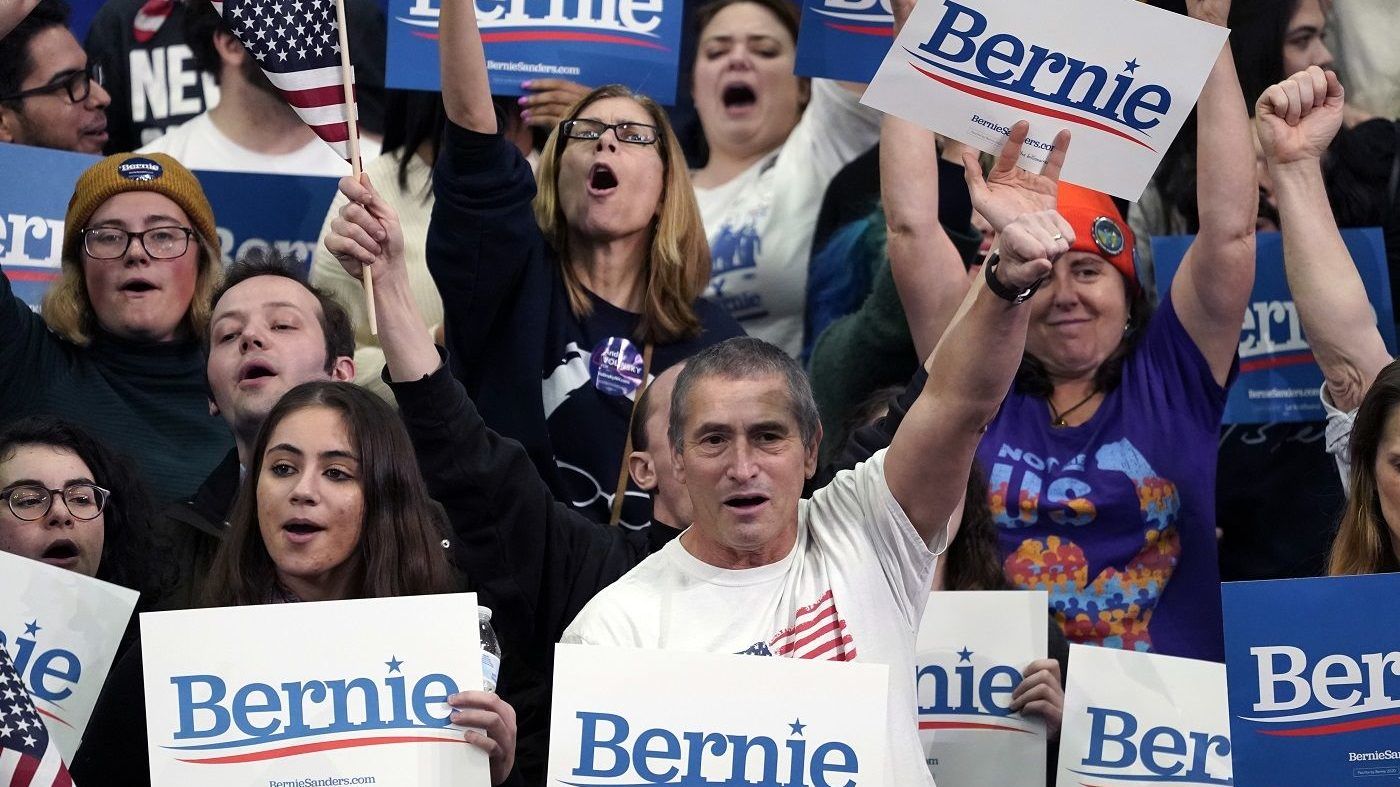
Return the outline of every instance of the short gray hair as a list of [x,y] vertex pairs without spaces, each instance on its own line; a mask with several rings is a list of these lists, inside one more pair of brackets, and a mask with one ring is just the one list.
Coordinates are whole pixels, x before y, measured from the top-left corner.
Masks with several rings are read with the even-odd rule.
[[751,379],[775,375],[783,378],[787,386],[791,412],[797,422],[803,446],[810,449],[816,439],[820,426],[819,413],[807,375],[798,363],[775,345],[756,338],[743,336],[732,338],[706,348],[688,359],[685,369],[680,373],[672,393],[668,435],[674,451],[682,452],[689,394],[701,379],[713,377],[734,380]]

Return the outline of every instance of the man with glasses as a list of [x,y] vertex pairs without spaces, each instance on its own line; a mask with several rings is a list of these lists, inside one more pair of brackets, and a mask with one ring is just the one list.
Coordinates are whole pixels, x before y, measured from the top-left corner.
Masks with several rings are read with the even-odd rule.
[[210,297],[221,271],[217,229],[211,209],[195,176],[168,156],[123,154],[105,158],[80,175],[65,218],[60,276],[45,296],[41,317],[13,295],[8,281],[0,272],[0,425],[27,415],[51,415],[71,420],[134,458],[160,503],[181,499],[193,492],[233,445],[224,423],[211,414],[201,338],[207,330]]
[[86,54],[67,27],[68,7],[60,0],[42,0],[15,29],[0,39],[0,141],[24,145],[87,153],[100,153],[107,140],[107,123],[105,111],[112,99],[101,85],[97,70],[89,65]]

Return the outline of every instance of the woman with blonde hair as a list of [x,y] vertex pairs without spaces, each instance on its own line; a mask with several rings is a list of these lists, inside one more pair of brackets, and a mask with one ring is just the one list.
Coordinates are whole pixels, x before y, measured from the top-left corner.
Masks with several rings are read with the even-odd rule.
[[42,318],[14,294],[7,278],[0,272],[0,424],[27,415],[53,415],[75,422],[109,445],[118,446],[137,459],[144,477],[161,503],[191,494],[232,445],[224,422],[210,414],[201,337],[207,329],[211,294],[222,271],[214,215],[197,179],[175,159],[159,154],[117,154],[97,162],[79,177],[65,217],[60,274],[43,299]]
[[524,158],[504,136],[491,98],[481,40],[468,4],[445,2],[440,19],[444,97],[449,122],[434,176],[436,201],[428,233],[428,265],[445,302],[445,336],[454,369],[491,428],[522,443],[556,496],[592,518],[641,528],[649,519],[649,500],[640,489],[627,490],[623,461],[634,400],[647,380],[702,348],[743,332],[725,313],[699,297],[708,280],[711,259],[680,145],[657,103],[616,84],[595,89],[575,104],[545,144],[537,182]]

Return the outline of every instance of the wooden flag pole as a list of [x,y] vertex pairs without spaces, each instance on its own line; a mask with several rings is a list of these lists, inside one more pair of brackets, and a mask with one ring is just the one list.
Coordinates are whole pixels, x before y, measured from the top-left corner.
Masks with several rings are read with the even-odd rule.
[[[344,0],[335,0],[345,107],[348,126],[348,136],[347,145],[354,179],[359,183],[362,174],[359,145],[356,102],[353,89],[353,73],[350,57]],[[366,307],[371,335],[377,335],[377,319],[375,307],[372,270],[372,265],[363,267],[361,279],[364,287]]]

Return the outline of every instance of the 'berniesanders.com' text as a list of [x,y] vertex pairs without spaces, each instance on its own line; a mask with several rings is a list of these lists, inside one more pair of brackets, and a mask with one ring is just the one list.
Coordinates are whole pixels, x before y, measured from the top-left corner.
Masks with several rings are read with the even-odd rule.
[[266,787],[341,787],[345,784],[374,784],[377,779],[373,776],[329,776],[324,779],[293,779],[285,781],[273,780],[268,782]]
[[565,76],[577,76],[581,73],[578,67],[565,66],[543,63],[535,63],[520,61],[505,61],[487,60],[488,70],[495,71],[525,72],[532,73],[551,74]]

